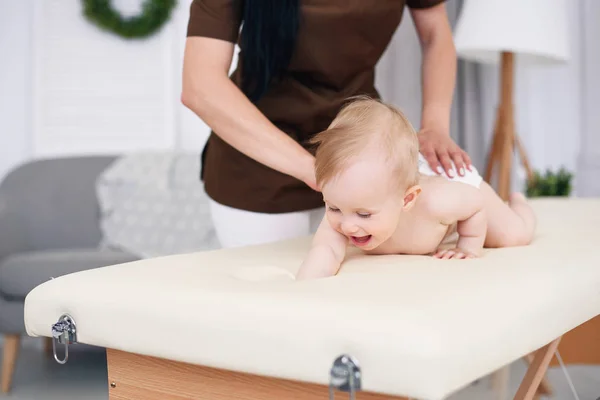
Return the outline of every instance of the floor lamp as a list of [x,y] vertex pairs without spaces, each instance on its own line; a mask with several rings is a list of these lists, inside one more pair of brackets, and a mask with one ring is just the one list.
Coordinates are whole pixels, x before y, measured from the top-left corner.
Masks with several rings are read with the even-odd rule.
[[567,62],[569,55],[567,19],[568,11],[567,0],[463,0],[463,5],[455,29],[454,36],[457,53],[459,57],[466,60],[489,64],[500,65],[499,100],[491,145],[487,157],[484,178],[490,185],[495,171],[497,178],[496,191],[506,201],[511,191],[511,175],[513,155],[516,150],[529,180],[533,178],[533,171],[524,146],[516,132],[514,105],[513,101],[516,63],[523,67]]
[[[562,63],[567,62],[569,55],[567,18],[568,12],[567,0],[463,0],[459,17],[455,27],[454,38],[457,54],[461,59],[482,63],[500,65],[499,104],[497,108],[492,142],[488,154],[484,178],[491,185],[494,170],[497,166],[497,192],[506,202],[511,191],[511,173],[513,156],[516,149],[529,181],[534,175],[525,148],[516,132],[515,125],[514,98],[515,67],[517,60],[519,66]],[[492,385],[498,399],[506,399],[508,395],[508,366],[492,374]],[[551,393],[551,389],[545,378],[541,384],[536,396]],[[530,363],[531,359],[526,357],[525,362]]]

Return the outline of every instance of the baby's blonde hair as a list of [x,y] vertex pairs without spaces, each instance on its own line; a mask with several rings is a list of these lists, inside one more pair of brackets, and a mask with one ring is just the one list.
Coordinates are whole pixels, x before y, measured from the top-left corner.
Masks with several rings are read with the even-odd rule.
[[317,145],[315,169],[317,184],[321,186],[342,172],[359,156],[369,150],[375,150],[381,153],[384,161],[389,163],[393,176],[398,178],[397,183],[406,188],[418,183],[418,141],[416,132],[411,123],[401,110],[393,106],[367,96],[359,96],[350,98],[348,102],[340,111],[327,129],[315,135],[310,142]]

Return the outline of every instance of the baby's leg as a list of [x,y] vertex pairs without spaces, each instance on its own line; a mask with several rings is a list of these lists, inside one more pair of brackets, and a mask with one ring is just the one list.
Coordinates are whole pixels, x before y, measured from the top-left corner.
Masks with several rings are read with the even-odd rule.
[[520,246],[529,244],[533,238],[536,225],[536,219],[533,211],[527,202],[526,198],[520,193],[513,193],[510,197],[508,204],[501,199],[487,182],[483,181],[479,187],[484,196],[485,206],[488,222],[487,234],[485,242],[485,247],[503,247]]

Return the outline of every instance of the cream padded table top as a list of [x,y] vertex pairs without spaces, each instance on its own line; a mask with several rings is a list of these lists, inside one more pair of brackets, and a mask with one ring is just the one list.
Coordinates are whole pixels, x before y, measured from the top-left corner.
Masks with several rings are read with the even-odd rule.
[[488,250],[483,258],[470,260],[439,260],[424,256],[360,256],[353,254],[336,277],[312,281],[295,282],[292,277],[309,246],[309,237],[276,244],[150,259],[67,275],[39,285],[26,297],[25,322],[29,336],[51,336],[51,327],[64,312],[70,314],[77,323],[78,342],[184,362],[301,381],[328,384],[331,364],[343,352],[356,357],[362,369],[363,390],[434,400],[441,399],[477,379],[542,346],[600,313],[600,253],[598,249],[598,228],[600,224],[600,199],[544,199],[533,201],[540,223],[535,241],[529,247]]

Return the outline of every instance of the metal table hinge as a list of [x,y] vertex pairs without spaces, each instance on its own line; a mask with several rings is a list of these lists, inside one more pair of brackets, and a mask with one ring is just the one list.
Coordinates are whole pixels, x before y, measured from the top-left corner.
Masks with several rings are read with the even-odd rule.
[[335,391],[349,392],[349,396],[351,400],[355,400],[356,392],[361,390],[362,385],[360,368],[356,359],[348,355],[342,355],[335,360],[330,371],[329,399],[333,400]]
[[[60,318],[58,322],[52,325],[53,347],[53,352],[55,360],[60,364],[66,364],[68,357],[68,348],[70,344],[75,344],[77,341],[77,331],[75,322],[71,316],[67,314],[63,314]],[[63,360],[60,360],[57,355],[56,343],[63,344],[65,345],[65,356]]]

